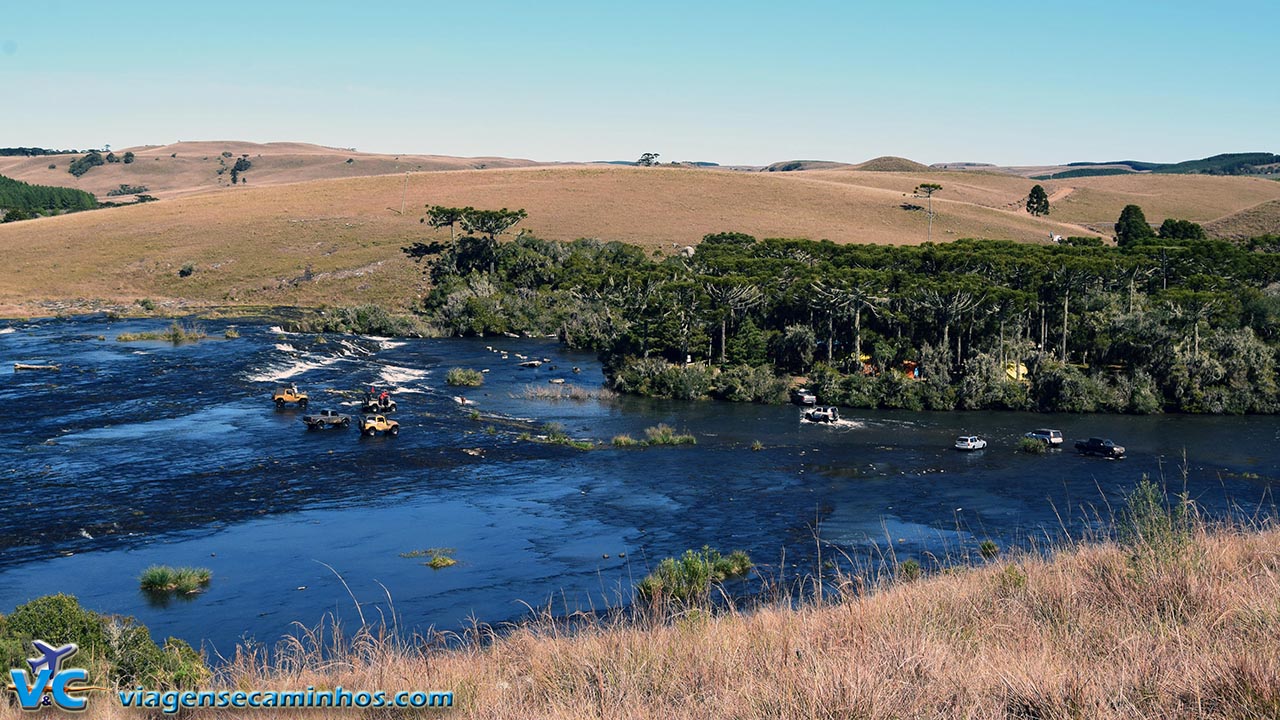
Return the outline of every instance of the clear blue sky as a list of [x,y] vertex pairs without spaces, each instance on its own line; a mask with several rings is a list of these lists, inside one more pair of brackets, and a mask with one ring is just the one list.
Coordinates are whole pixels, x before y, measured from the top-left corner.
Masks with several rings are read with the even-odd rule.
[[633,159],[646,150],[661,153],[662,159],[757,164],[788,159],[859,161],[890,153],[924,162],[969,161],[1020,164],[1126,159],[1176,161],[1228,151],[1280,151],[1280,96],[1277,85],[1280,2],[1261,0],[1230,2],[1130,0],[1037,2],[693,2],[441,2],[129,1],[7,0],[0,16],[0,146],[115,147],[189,140],[303,141],[367,151],[527,157],[542,160]]

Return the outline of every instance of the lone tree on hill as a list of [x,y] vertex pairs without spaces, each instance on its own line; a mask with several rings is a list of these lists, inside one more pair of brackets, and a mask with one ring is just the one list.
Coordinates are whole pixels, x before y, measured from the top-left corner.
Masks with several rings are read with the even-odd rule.
[[931,228],[934,215],[932,208],[932,198],[933,194],[941,190],[942,186],[936,183],[921,183],[915,189],[916,196],[922,195],[928,198],[929,202],[928,209],[928,230],[927,237],[931,242]]
[[1029,213],[1034,216],[1047,216],[1050,212],[1049,199],[1044,189],[1041,185],[1037,184],[1031,190],[1026,200],[1026,208]]
[[659,154],[657,153],[646,152],[637,160],[636,165],[647,167],[657,165]]
[[1118,246],[1125,247],[1155,237],[1155,233],[1149,225],[1141,208],[1135,204],[1129,204],[1124,207],[1115,226],[1115,238]]

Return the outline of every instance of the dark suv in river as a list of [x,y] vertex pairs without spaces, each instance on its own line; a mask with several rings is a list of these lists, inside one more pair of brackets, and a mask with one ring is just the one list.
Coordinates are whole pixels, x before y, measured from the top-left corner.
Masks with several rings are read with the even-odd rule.
[[1123,458],[1125,454],[1125,448],[1115,444],[1112,440],[1093,437],[1086,441],[1077,441],[1075,444],[1076,449],[1081,453],[1087,455],[1092,455],[1115,459]]

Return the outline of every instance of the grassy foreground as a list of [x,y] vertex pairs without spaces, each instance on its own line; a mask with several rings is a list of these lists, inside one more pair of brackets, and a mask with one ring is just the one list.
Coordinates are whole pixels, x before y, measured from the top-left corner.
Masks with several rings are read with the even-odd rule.
[[[554,622],[531,623],[499,638],[481,629],[465,643],[440,643],[428,650],[367,631],[345,638],[329,629],[298,635],[269,664],[253,652],[239,651],[216,683],[219,687],[279,689],[326,688],[452,690],[457,696],[449,717],[504,718],[905,718],[1280,718],[1280,530],[1200,529],[1175,542],[1079,545],[1048,559],[1024,556],[910,582],[887,578],[872,589],[847,580],[839,597],[790,610],[789,602],[750,612],[680,612],[625,622],[592,624],[571,634]],[[271,717],[305,718],[352,717],[326,710],[271,711]],[[139,717],[101,700],[90,707],[94,718]],[[375,717],[426,717],[442,711],[420,711]],[[0,717],[17,718],[23,713],[9,706]],[[184,717],[232,717],[197,711]]]

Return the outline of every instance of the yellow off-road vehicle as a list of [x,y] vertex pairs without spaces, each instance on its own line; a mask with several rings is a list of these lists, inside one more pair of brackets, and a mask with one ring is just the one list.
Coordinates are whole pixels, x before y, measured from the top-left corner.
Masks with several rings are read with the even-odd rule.
[[297,389],[296,385],[277,388],[274,392],[272,398],[277,408],[282,408],[288,403],[295,403],[301,408],[306,408],[309,401],[308,394]]
[[363,435],[368,436],[375,436],[379,431],[386,435],[397,436],[399,432],[399,422],[395,420],[391,420],[382,415],[366,415],[361,418],[360,428]]

